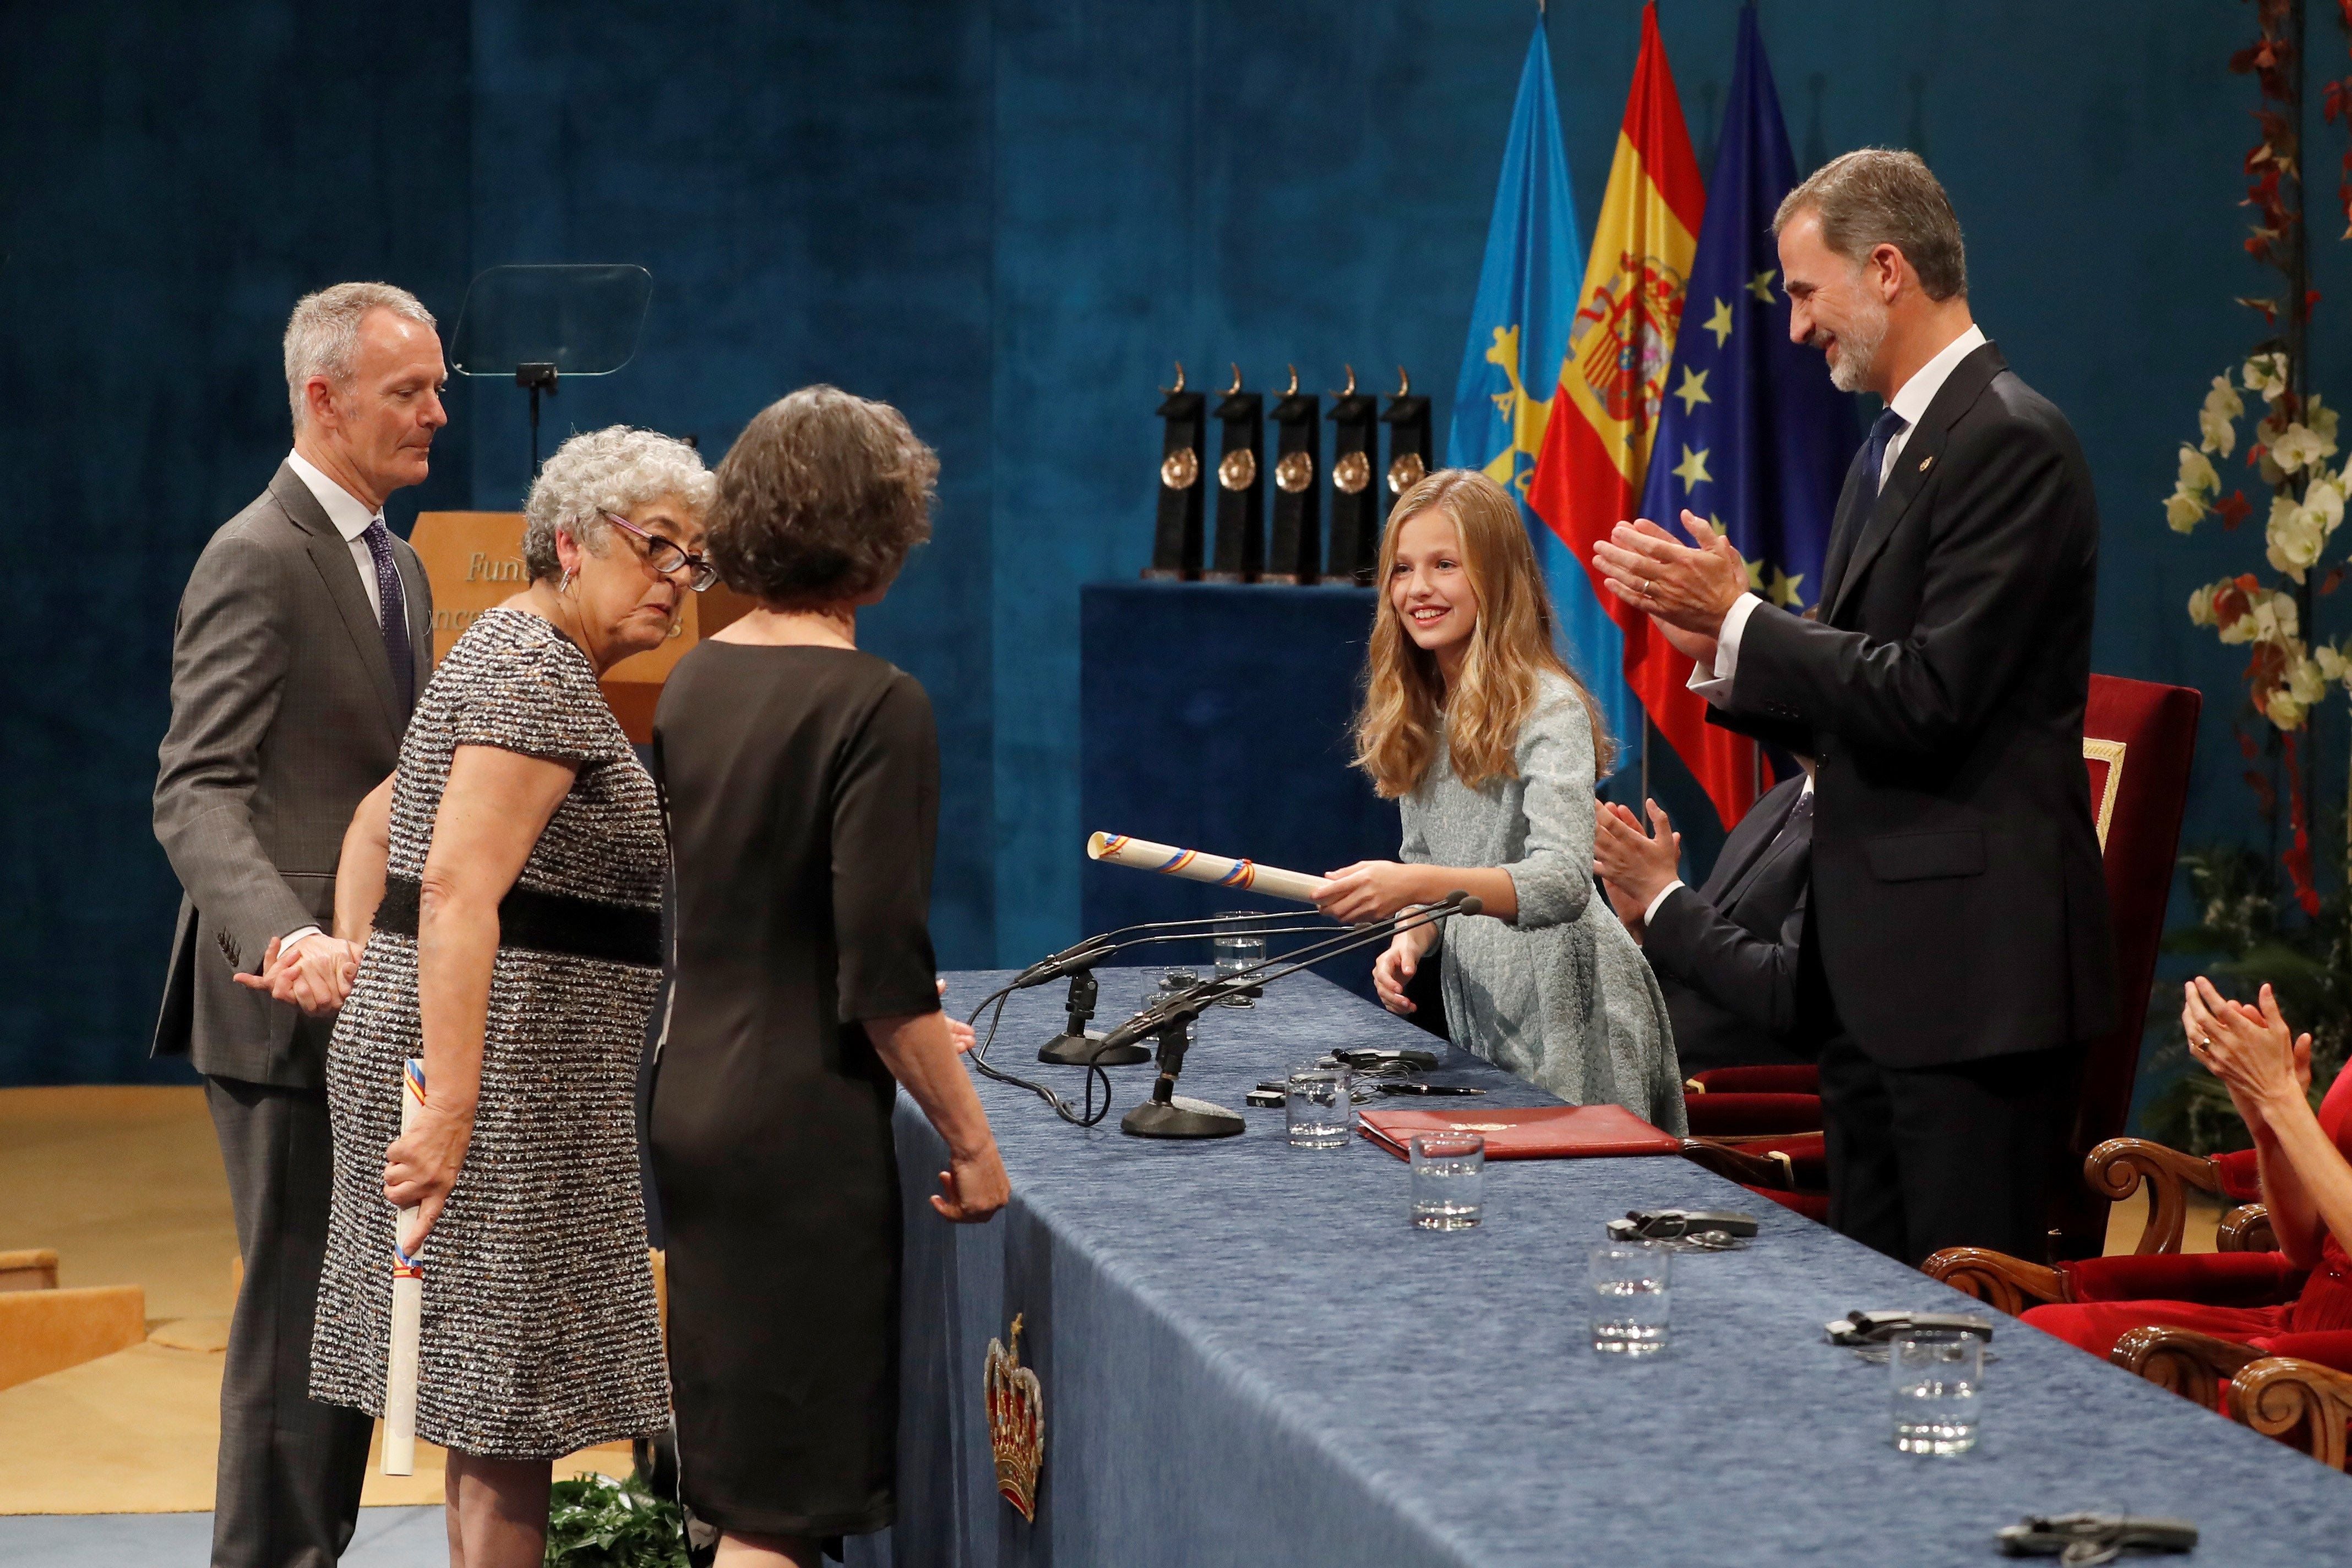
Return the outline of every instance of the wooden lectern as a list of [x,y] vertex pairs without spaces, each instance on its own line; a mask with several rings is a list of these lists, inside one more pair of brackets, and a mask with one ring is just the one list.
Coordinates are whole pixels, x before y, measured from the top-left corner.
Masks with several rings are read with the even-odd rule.
[[[525,520],[520,512],[446,511],[420,513],[409,539],[424,564],[434,595],[434,656],[436,666],[479,614],[522,592],[529,584],[520,549]],[[660,689],[676,662],[704,636],[718,630],[754,607],[754,602],[717,584],[704,594],[686,594],[680,617],[664,646],[624,660],[604,675],[602,688],[625,733],[635,744],[648,744]]]

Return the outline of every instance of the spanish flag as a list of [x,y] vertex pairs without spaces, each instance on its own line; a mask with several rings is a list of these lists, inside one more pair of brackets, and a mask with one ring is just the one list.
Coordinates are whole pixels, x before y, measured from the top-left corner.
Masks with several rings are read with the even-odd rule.
[[1706,721],[1706,703],[1685,687],[1691,664],[1657,635],[1643,614],[1615,597],[1591,563],[1592,545],[1638,512],[1706,198],[1659,33],[1654,0],[1644,6],[1640,51],[1549,423],[1528,491],[1528,503],[1590,572],[1595,593],[1623,633],[1625,678],[1654,725],[1702,786],[1727,828],[1754,803],[1755,775],[1752,744]]

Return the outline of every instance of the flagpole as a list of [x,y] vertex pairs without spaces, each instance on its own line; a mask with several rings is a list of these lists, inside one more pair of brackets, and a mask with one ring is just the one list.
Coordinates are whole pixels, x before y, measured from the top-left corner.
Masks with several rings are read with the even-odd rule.
[[1641,752],[1641,793],[1645,811],[1650,794],[1650,743],[1654,726],[1644,710]]

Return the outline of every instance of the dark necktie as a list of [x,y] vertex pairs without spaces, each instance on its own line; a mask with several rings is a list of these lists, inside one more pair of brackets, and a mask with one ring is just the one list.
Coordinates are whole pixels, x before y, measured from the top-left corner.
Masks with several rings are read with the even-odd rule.
[[1908,423],[1890,407],[1884,410],[1872,426],[1864,445],[1861,491],[1853,507],[1839,510],[1838,525],[1829,544],[1823,576],[1822,615],[1827,616],[1857,537],[1869,521],[1879,494],[1886,451],[1894,437],[1905,428]]
[[381,516],[373,519],[361,537],[367,545],[374,568],[381,610],[381,629],[403,717],[413,710],[415,673],[403,586],[390,546],[390,534]]
[[1908,422],[1890,407],[1883,411],[1874,423],[1865,444],[1865,466],[1864,479],[1868,502],[1858,514],[1865,520],[1880,491],[1886,451],[1894,437],[1905,429]]

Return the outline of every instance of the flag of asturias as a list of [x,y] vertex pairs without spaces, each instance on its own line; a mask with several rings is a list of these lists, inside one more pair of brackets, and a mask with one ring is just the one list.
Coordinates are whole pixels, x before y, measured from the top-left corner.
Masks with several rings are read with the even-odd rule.
[[[1685,508],[1727,531],[1748,563],[1751,589],[1787,611],[1801,612],[1819,599],[1822,563],[1837,496],[1859,437],[1853,402],[1832,386],[1820,353],[1790,342],[1790,306],[1779,282],[1772,216],[1797,178],[1793,156],[1751,4],[1742,9],[1728,100],[1669,382],[1640,512],[1679,535],[1676,521]],[[1745,790],[1716,786],[1752,776],[1751,743],[1719,728],[1709,728],[1699,757],[1683,754],[1729,824],[1748,802]]]
[[1651,5],[1644,5],[1639,56],[1558,384],[1555,405],[1528,490],[1528,503],[1587,569],[1595,595],[1622,632],[1626,679],[1661,735],[1690,766],[1727,823],[1735,821],[1751,795],[1727,789],[1702,769],[1707,731],[1704,702],[1685,686],[1690,661],[1675,653],[1641,613],[1614,597],[1591,566],[1591,547],[1622,521],[1633,518],[1649,459],[1706,198]]
[[1484,470],[1519,500],[1559,619],[1561,651],[1590,687],[1612,733],[1622,737],[1641,721],[1641,710],[1623,678],[1623,636],[1602,606],[1584,565],[1526,505],[1528,489],[1552,410],[1558,375],[1584,273],[1571,183],[1562,146],[1546,30],[1539,19],[1521,74],[1456,392],[1446,454],[1447,466]]

